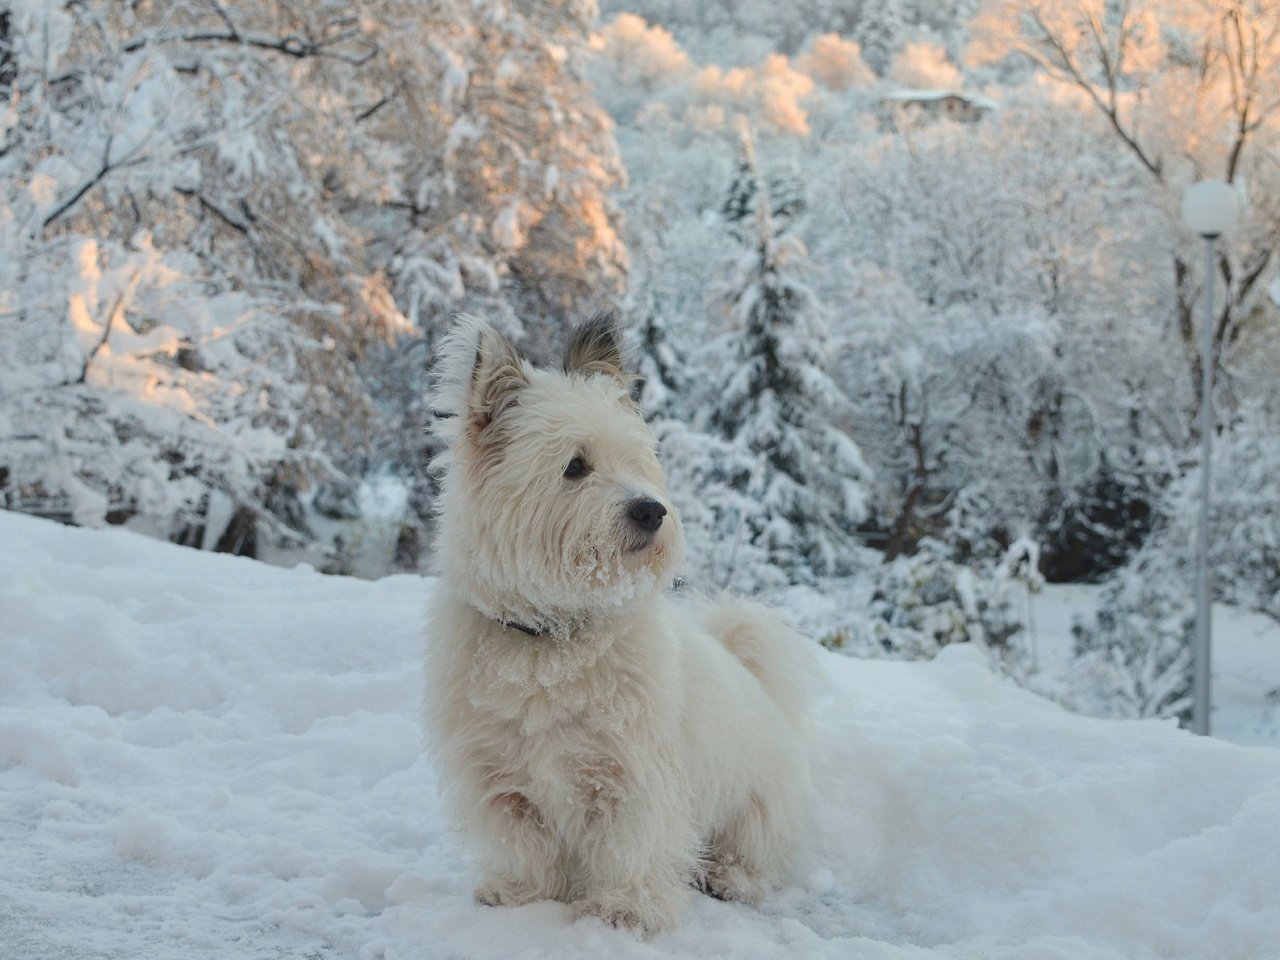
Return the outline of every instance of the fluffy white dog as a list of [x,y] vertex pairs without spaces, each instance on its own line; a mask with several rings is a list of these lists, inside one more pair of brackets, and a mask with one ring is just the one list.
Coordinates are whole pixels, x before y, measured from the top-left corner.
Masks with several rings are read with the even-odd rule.
[[573,333],[562,372],[535,369],[502,337],[480,321],[461,320],[445,342],[436,385],[437,433],[446,439],[437,562],[441,581],[430,613],[426,708],[429,740],[438,756],[447,800],[479,855],[484,876],[475,896],[489,906],[552,899],[573,903],[577,911],[644,934],[673,926],[692,884],[720,898],[754,902],[789,873],[808,834],[810,738],[807,705],[813,662],[805,644],[766,608],[746,601],[675,595],[664,589],[682,557],[682,530],[665,488],[653,438],[630,395],[617,330],[606,315],[592,318]]

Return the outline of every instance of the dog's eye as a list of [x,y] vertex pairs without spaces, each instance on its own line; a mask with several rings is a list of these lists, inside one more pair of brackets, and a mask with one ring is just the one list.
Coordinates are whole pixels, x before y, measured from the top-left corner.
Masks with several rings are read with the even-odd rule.
[[568,479],[579,479],[586,475],[587,471],[587,466],[582,456],[575,456],[567,465],[564,472],[564,477]]

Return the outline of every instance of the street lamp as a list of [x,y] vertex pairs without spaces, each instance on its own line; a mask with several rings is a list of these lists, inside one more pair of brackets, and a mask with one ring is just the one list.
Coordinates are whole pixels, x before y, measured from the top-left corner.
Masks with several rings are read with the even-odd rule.
[[1205,303],[1201,355],[1202,372],[1200,422],[1202,453],[1201,463],[1200,508],[1197,536],[1196,632],[1194,654],[1192,731],[1200,735],[1209,735],[1210,728],[1211,602],[1208,563],[1208,527],[1212,430],[1212,400],[1214,375],[1213,336],[1214,264],[1215,245],[1217,238],[1235,228],[1239,212],[1237,191],[1222,181],[1201,181],[1189,188],[1182,199],[1183,224],[1205,239]]

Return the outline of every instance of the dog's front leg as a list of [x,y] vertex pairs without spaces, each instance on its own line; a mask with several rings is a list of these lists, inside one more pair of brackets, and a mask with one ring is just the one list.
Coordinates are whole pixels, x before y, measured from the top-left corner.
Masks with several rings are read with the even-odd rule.
[[485,840],[484,877],[474,894],[480,903],[491,906],[504,905],[514,906],[546,899],[566,899],[568,893],[566,875],[559,845],[544,821],[541,811],[523,792],[511,790],[491,794],[477,809],[473,822],[474,832]]
[[578,774],[579,797],[586,814],[581,822],[579,881],[575,889],[577,915],[596,915],[612,925],[645,935],[675,926],[687,894],[687,886],[696,855],[697,839],[687,801],[687,794],[675,781],[674,764],[654,764],[651,760],[641,776],[632,775],[622,763],[592,764]]

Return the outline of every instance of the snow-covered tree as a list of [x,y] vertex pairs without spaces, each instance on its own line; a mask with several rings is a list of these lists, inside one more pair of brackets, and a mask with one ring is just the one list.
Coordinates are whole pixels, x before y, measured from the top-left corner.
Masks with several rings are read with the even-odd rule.
[[1078,710],[1096,715],[1126,717],[1176,717],[1184,723],[1190,719],[1193,617],[1187,584],[1153,553],[1115,575],[1104,588],[1094,617],[1074,623],[1075,659],[1069,679],[1068,702]]
[[995,64],[1017,57],[1034,64],[1044,75],[1077,94],[1104,120],[1113,146],[1152,184],[1152,204],[1161,212],[1165,227],[1151,235],[1160,239],[1176,292],[1173,316],[1183,345],[1189,408],[1200,390],[1199,320],[1202,284],[1199,245],[1179,224],[1180,195],[1193,180],[1211,178],[1248,185],[1252,202],[1231,244],[1219,245],[1216,267],[1226,294],[1213,323],[1214,362],[1231,362],[1250,332],[1275,321],[1276,309],[1264,294],[1269,278],[1275,275],[1278,255],[1274,225],[1280,215],[1279,176],[1273,154],[1280,127],[1280,7],[1269,0],[1206,0],[1178,5],[1142,0],[1117,4],[1094,0],[986,0],[974,27],[973,60]]
[[885,25],[886,12],[892,19],[893,38],[908,32],[947,37],[962,34],[966,21],[972,16],[977,0],[900,0],[891,4],[883,0],[797,0],[783,5],[772,0],[741,0],[713,3],[689,3],[685,0],[601,0],[601,10],[607,18],[627,11],[670,30],[686,50],[705,61],[740,63],[759,58],[762,51],[775,51],[790,57],[799,53],[814,36],[831,33],[854,38],[861,30],[869,34]]
[[[1095,619],[1076,624],[1077,658],[1070,694],[1082,709],[1107,715],[1177,716],[1185,722],[1189,718],[1192,657],[1193,598],[1196,570],[1197,527],[1199,515],[1199,464],[1174,480],[1155,505],[1154,529],[1131,561],[1106,582]],[[1277,461],[1275,413],[1253,402],[1242,411],[1242,416],[1217,438],[1213,469],[1219,478],[1213,491],[1209,521],[1209,563],[1214,597],[1258,610],[1280,620],[1280,525],[1273,506],[1280,500],[1280,466]]]
[[887,73],[895,53],[900,47],[907,32],[902,0],[880,0],[880,2],[864,4],[861,9],[858,22],[852,37],[860,44],[865,62],[882,77]]
[[811,76],[828,90],[840,92],[853,88],[869,86],[876,78],[863,59],[860,46],[857,42],[832,33],[816,36],[806,50],[797,60],[797,67]]
[[662,95],[687,80],[692,70],[691,60],[669,31],[660,26],[651,26],[635,14],[623,12],[592,35],[590,43],[592,54],[589,77],[602,106],[621,124],[632,122],[639,111]]
[[[627,259],[608,191],[625,178],[608,116],[595,103],[583,77],[594,4],[587,0],[547,0],[521,4],[492,0],[477,5],[455,0],[432,7],[425,26],[412,33],[433,45],[445,67],[436,86],[416,90],[412,109],[423,116],[430,140],[407,168],[409,229],[395,261],[412,296],[415,282],[423,283],[422,303],[482,312],[516,332],[523,326],[537,348],[550,342],[565,318],[607,305],[623,292]],[[442,249],[460,248],[465,257],[446,255],[444,297],[437,294]],[[407,280],[415,272],[425,275],[422,281]],[[402,57],[420,55],[405,47]],[[470,304],[473,289],[482,297]]]
[[269,0],[100,3],[20,3],[7,8],[0,111],[0,340],[6,415],[0,435],[0,474],[6,503],[87,523],[124,522],[184,541],[253,551],[264,533],[275,542],[308,542],[308,506],[351,504],[360,475],[387,469],[412,479],[422,459],[422,371],[440,325],[451,310],[481,309],[516,333],[521,316],[537,350],[550,352],[558,318],[620,294],[626,261],[607,192],[622,176],[608,118],[594,104],[580,72],[593,5],[577,2],[526,4],[323,0],[301,6]]
[[759,596],[786,586],[792,574],[775,551],[754,535],[769,520],[759,499],[761,466],[758,456],[734,441],[678,418],[663,418],[653,423],[671,495],[680,515],[686,543],[686,576],[693,585],[704,590],[732,589],[747,595]]
[[902,87],[920,90],[959,90],[964,83],[960,72],[950,60],[945,49],[940,44],[921,41],[913,41],[906,44],[893,58],[888,74],[889,80]]
[[809,133],[808,116],[805,102],[815,88],[813,79],[795,67],[787,56],[774,53],[766,56],[758,65],[724,68],[717,65],[704,66],[696,75],[691,89],[692,99],[685,111],[686,120],[694,127],[732,132],[743,119],[776,133],[802,138]]
[[1008,102],[997,116],[977,125],[945,125],[883,138],[838,177],[839,202],[817,206],[809,228],[814,254],[828,267],[820,276],[835,319],[836,370],[858,404],[859,439],[877,469],[876,519],[892,556],[927,535],[996,555],[1016,536],[1031,535],[1045,543],[1044,563],[1064,575],[1087,552],[1114,567],[1137,544],[1117,529],[1114,542],[1094,542],[1103,500],[1117,505],[1117,517],[1148,502],[1170,471],[1166,437],[1184,434],[1181,359],[1165,319],[1151,307],[1170,295],[1157,275],[1159,258],[1146,239],[1157,223],[1129,172],[1109,154],[1087,113],[1047,113],[1041,101]]
[[772,196],[757,168],[751,142],[745,136],[742,162],[725,204],[726,221],[741,244],[722,298],[730,325],[719,347],[726,372],[717,381],[703,423],[750,454],[756,461],[731,483],[758,502],[758,512],[745,519],[751,541],[766,549],[775,563],[797,580],[849,572],[858,553],[854,536],[856,526],[865,516],[870,473],[849,433],[853,414],[848,400],[826,372],[826,319],[821,306],[804,283],[806,249],[791,227],[802,206],[799,195]]
[[[1280,620],[1280,520],[1275,507],[1280,501],[1280,447],[1276,442],[1279,411],[1254,401],[1245,406],[1238,417],[1215,437],[1211,473],[1214,478],[1210,502],[1208,545],[1212,587],[1216,598],[1258,610]],[[1144,551],[1158,553],[1189,595],[1194,580],[1200,489],[1199,459],[1190,461],[1155,504],[1154,530]]]
[[359,241],[334,206],[326,205],[326,153],[353,125],[346,102],[307,105],[314,67],[345,75],[365,64],[372,48],[332,2],[293,15],[254,4],[230,11],[216,4],[28,4],[11,6],[8,27],[12,79],[0,146],[0,290],[5,422],[0,437],[6,504],[83,523],[125,522],[186,542],[252,553],[260,531],[285,540],[306,538],[298,496],[357,467],[371,409],[353,362],[369,344],[394,333],[401,320],[376,274],[351,254]]

